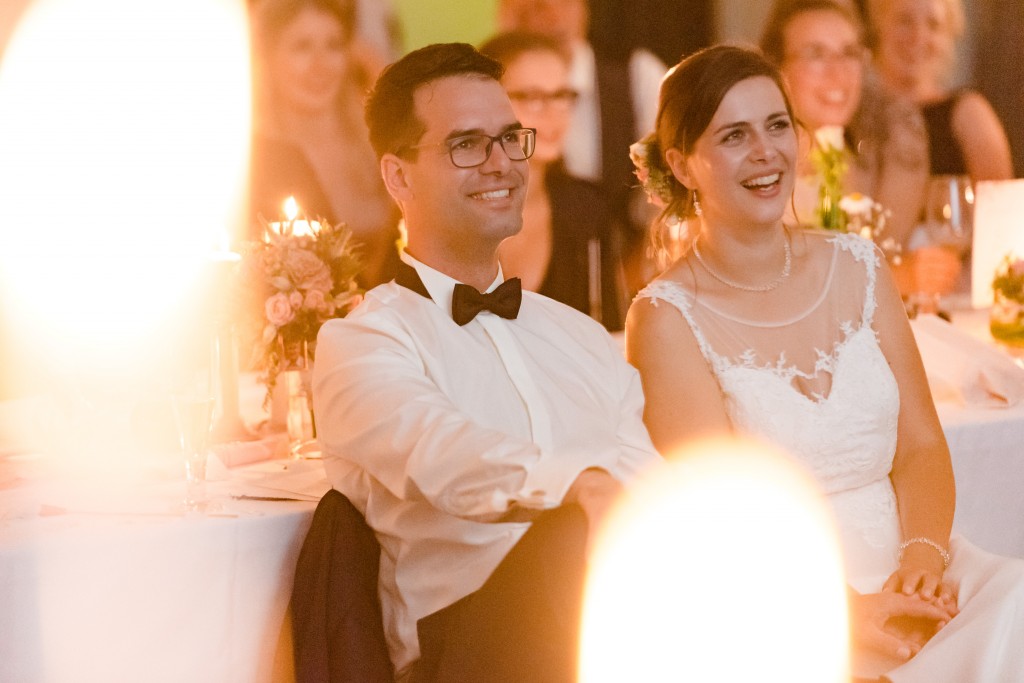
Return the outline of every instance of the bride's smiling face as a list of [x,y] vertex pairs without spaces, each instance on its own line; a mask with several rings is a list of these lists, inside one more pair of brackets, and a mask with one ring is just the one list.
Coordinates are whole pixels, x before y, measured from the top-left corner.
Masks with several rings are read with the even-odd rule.
[[705,221],[738,224],[774,224],[780,221],[793,190],[797,137],[783,94],[770,77],[756,76],[738,82],[727,92],[706,129],[697,140],[688,156],[676,148],[666,151],[666,159],[677,179],[687,187],[696,189]]

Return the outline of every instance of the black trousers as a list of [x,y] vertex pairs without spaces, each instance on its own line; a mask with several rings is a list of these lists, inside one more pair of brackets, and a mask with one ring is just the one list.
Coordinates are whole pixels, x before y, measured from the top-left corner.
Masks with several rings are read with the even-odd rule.
[[574,683],[576,679],[579,635],[588,521],[579,505],[568,505],[543,513],[503,560],[480,589],[451,605],[420,620],[417,626],[422,657],[413,668],[412,683]]

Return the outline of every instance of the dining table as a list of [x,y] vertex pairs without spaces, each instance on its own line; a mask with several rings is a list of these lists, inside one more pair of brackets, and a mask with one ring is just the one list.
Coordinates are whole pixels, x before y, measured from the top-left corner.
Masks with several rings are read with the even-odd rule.
[[0,683],[60,682],[275,683],[294,681],[289,606],[295,566],[318,499],[329,489],[321,459],[289,457],[286,435],[273,433],[245,443],[216,445],[207,464],[205,503],[200,506],[187,506],[180,455],[140,449],[130,463],[94,471],[56,455],[35,452],[21,443],[3,443],[4,424],[24,424],[47,403],[34,397],[0,403]]
[[[26,423],[25,414],[42,409],[35,400],[13,400],[0,403],[0,682],[95,682],[286,683],[294,680],[289,606],[296,562],[317,502],[329,488],[321,459],[289,457],[278,433],[241,446],[215,449],[207,471],[207,507],[202,511],[183,509],[184,484],[178,457],[139,453],[134,466],[120,473],[61,466],[60,460],[4,439],[5,425]],[[935,404],[950,450],[958,489],[954,527],[978,546],[1003,555],[1024,556],[1024,401],[995,408],[942,398]],[[986,344],[983,313],[954,314],[954,327]],[[248,425],[260,419],[259,387],[248,377],[242,387]],[[925,367],[940,367],[950,359],[925,356]]]
[[946,333],[949,344],[940,348],[921,343],[923,361],[931,380],[968,359],[976,370],[988,364],[997,365],[1004,392],[1011,398],[1007,401],[984,401],[949,393],[932,387],[936,408],[950,452],[956,487],[954,530],[985,550],[1002,555],[1024,558],[1024,463],[1024,350],[998,344],[988,331],[989,314],[987,310],[965,306],[952,310]]

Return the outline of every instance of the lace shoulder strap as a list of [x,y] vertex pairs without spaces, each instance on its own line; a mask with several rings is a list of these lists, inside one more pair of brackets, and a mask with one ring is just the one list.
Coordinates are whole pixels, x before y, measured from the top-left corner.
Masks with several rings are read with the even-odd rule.
[[697,324],[693,316],[691,295],[679,283],[669,280],[654,280],[637,294],[634,300],[649,299],[652,305],[657,306],[660,301],[665,301],[679,310],[689,326],[705,359],[716,369],[721,368],[727,362],[713,351],[705,336]]
[[850,255],[859,263],[863,264],[866,272],[866,283],[862,315],[864,326],[871,326],[877,305],[875,290],[878,269],[881,265],[881,257],[877,246],[872,242],[856,234],[850,233],[838,233],[828,239]]

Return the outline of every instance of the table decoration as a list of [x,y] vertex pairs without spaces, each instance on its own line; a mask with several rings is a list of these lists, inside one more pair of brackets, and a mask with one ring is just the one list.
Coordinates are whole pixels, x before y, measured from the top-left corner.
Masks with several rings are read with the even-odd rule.
[[847,152],[845,146],[843,127],[837,126],[824,126],[815,130],[813,146],[809,156],[820,180],[818,195],[817,217],[821,226],[825,229],[842,231],[846,229],[846,214],[839,205],[843,195],[843,183],[848,167]]
[[360,264],[351,233],[344,224],[332,225],[324,220],[296,219],[297,211],[284,221],[265,224],[265,240],[250,242],[243,246],[238,290],[243,314],[242,337],[252,348],[250,365],[259,371],[259,380],[266,388],[264,409],[273,409],[276,390],[281,382],[288,391],[283,400],[290,415],[282,421],[288,429],[294,450],[316,437],[309,398],[309,371],[315,356],[316,335],[325,320],[345,316],[361,299],[361,292],[355,280]]
[[993,303],[990,313],[990,332],[995,339],[1009,346],[1024,349],[1024,259],[1016,258],[1011,254],[1006,254],[997,269],[992,283]]
[[852,232],[875,242],[891,263],[898,265],[902,260],[902,247],[898,240],[886,234],[886,228],[891,212],[869,196],[854,192],[844,194],[843,185],[849,166],[848,152],[846,148],[843,128],[838,126],[824,126],[815,131],[810,158],[816,172],[818,201],[815,211],[818,227],[828,230]]

